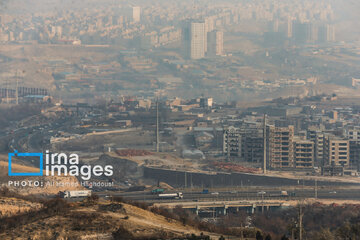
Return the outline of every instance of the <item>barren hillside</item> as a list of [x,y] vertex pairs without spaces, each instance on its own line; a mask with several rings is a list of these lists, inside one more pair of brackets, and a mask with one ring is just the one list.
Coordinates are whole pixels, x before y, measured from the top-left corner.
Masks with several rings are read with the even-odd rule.
[[31,210],[35,210],[40,208],[41,204],[23,200],[21,199],[0,197],[0,217],[9,216],[21,213],[27,212]]
[[[192,234],[200,235],[201,231],[193,227],[180,222],[128,204],[116,202],[105,202],[90,204],[86,201],[81,203],[74,203],[69,207],[66,203],[60,200],[53,200],[49,203],[45,203],[45,208],[19,216],[14,216],[11,218],[4,218],[0,219],[4,223],[0,227],[0,239],[56,239],[87,239],[166,239],[182,237],[183,238]],[[220,235],[214,234],[204,233],[217,240]]]

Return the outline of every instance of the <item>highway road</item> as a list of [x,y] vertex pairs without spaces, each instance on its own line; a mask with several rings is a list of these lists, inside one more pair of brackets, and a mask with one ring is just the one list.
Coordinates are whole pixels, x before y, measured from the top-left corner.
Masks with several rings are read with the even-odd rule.
[[[244,200],[262,200],[260,199],[269,200],[290,199],[315,198],[315,189],[303,189],[287,190],[289,194],[294,192],[295,196],[282,197],[279,190],[267,189],[261,190],[257,189],[251,190],[252,189],[240,191],[238,190],[234,190],[218,192],[214,191],[207,194],[204,194],[198,191],[182,191],[184,198],[181,200],[165,200],[161,199],[156,195],[151,194],[149,191],[135,192],[102,192],[96,193],[101,197],[119,196],[129,200],[140,201],[144,201],[150,203],[172,201],[221,201]],[[322,199],[352,200],[360,200],[360,189],[342,189],[340,188],[336,189],[326,188],[326,189],[317,189],[317,198]],[[178,191],[167,191],[170,193]],[[259,193],[264,192],[266,193]]]

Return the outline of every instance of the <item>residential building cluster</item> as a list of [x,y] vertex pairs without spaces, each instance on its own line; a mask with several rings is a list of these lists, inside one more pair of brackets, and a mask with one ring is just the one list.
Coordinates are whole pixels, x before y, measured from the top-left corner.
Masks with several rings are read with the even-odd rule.
[[[150,98],[124,96],[118,99],[114,99],[107,104],[107,111],[106,122],[121,128],[139,127],[152,131],[159,125],[160,151],[174,151],[176,143],[180,141],[183,147],[181,156],[185,158],[197,159],[207,162],[216,161],[241,165],[249,169],[261,169],[275,171],[301,172],[310,175],[339,176],[357,176],[360,169],[360,106],[348,107],[333,95],[325,96],[310,97],[301,99],[282,99],[281,103],[276,99],[263,106],[255,107],[240,108],[234,103],[217,103],[210,97],[201,97],[188,100],[177,98],[155,100]],[[89,125],[84,119],[84,126]]]
[[[195,33],[203,32],[204,39],[208,38],[207,33],[214,32],[209,35],[211,47],[217,56],[222,54],[222,31],[229,26],[235,26],[242,22],[268,22],[271,27],[270,31],[263,29],[266,38],[278,38],[277,33],[283,33],[290,38],[294,38],[299,44],[304,40],[335,41],[335,31],[332,22],[334,18],[334,12],[331,6],[322,2],[304,1],[296,1],[292,3],[274,3],[270,1],[256,1],[251,4],[241,2],[237,3],[223,2],[209,5],[201,1],[196,3],[168,1],[157,4],[150,3],[139,6],[130,6],[123,3],[107,3],[101,4],[94,10],[84,9],[80,11],[76,10],[59,10],[54,13],[44,13],[30,14],[19,17],[4,14],[0,15],[0,42],[26,42],[33,41],[41,43],[70,44],[117,44],[121,42],[132,45],[137,41],[137,47],[150,48],[162,46],[185,39],[182,32],[184,27],[182,22],[191,19],[202,19],[203,24],[194,24],[188,27]],[[203,48],[207,52],[206,41],[199,39],[196,48]]]
[[[204,152],[205,157],[219,158],[223,161],[249,165],[255,167],[263,168],[265,163],[266,169],[288,171],[302,171],[329,176],[347,175],[356,176],[360,170],[360,108],[357,106],[353,108],[341,106],[330,108],[332,102],[337,100],[335,96],[321,96],[317,98],[307,98],[300,100],[295,106],[290,103],[272,103],[268,106],[253,108],[248,108],[244,111],[236,111],[235,105],[213,103],[211,98],[202,97],[198,99],[188,100],[175,99],[164,103],[163,109],[170,112],[177,113],[177,118],[162,124],[168,128],[180,128],[191,129],[194,137],[195,148]],[[202,104],[205,102],[213,104]]]

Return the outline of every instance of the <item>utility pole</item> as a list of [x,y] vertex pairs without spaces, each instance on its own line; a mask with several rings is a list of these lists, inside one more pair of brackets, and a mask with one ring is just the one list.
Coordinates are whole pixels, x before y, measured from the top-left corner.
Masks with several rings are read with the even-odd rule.
[[192,174],[191,172],[190,175],[190,186],[192,192],[193,187]]
[[317,199],[318,195],[317,183],[317,179],[315,179],[315,199]]
[[159,114],[158,99],[156,101],[156,152],[159,152]]
[[19,99],[18,88],[18,70],[16,70],[16,105],[20,104],[19,103]]
[[8,90],[9,92],[8,87],[8,80],[6,80],[6,103],[9,104],[9,98],[8,93],[9,95]]
[[185,170],[184,174],[185,173],[184,181],[185,189],[187,188],[187,173]]
[[228,127],[227,132],[227,144],[226,142],[227,146],[227,162],[230,162],[230,131]]
[[241,223],[241,230],[240,239],[243,240],[244,236],[243,230],[243,226]]
[[302,236],[302,232],[304,231],[302,231],[303,227],[302,222],[303,216],[302,207],[302,203],[299,203],[299,240],[303,240]]
[[263,174],[265,175],[267,172],[267,143],[266,125],[266,114],[264,114],[263,123],[263,135],[264,141],[263,145],[264,143],[263,150],[264,148],[263,156],[264,154],[263,159]]

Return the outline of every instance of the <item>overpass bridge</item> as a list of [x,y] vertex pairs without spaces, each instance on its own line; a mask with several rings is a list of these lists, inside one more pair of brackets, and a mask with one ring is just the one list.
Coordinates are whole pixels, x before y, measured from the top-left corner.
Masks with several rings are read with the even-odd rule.
[[261,212],[280,209],[283,208],[287,208],[292,206],[284,201],[271,202],[267,201],[207,201],[205,202],[182,202],[160,203],[155,203],[153,206],[170,208],[181,207],[184,209],[188,209],[198,215],[207,216],[210,214],[218,216],[222,215],[226,215],[229,213],[235,213],[241,211],[245,211],[250,214],[254,214],[256,212],[261,211]]

